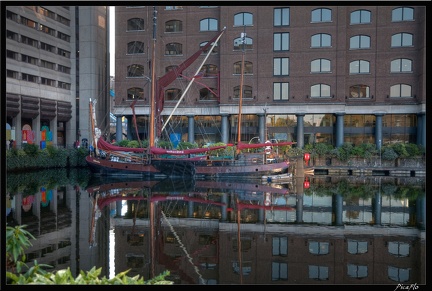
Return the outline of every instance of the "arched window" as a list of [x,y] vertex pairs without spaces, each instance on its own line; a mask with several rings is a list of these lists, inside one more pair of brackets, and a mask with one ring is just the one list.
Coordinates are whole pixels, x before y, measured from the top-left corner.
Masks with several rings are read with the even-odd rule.
[[320,97],[331,97],[330,92],[330,86],[325,84],[317,84],[311,86],[311,90],[310,94],[311,98]]
[[218,23],[217,19],[209,18],[205,18],[207,19],[202,19],[200,22],[200,31],[217,31],[218,27]]
[[203,72],[203,77],[216,77],[218,74],[218,67],[216,65],[210,64],[205,64],[207,65],[203,65],[201,72]]
[[182,32],[182,21],[178,20],[170,20],[165,23],[165,32]]
[[357,49],[370,48],[370,37],[366,35],[357,35],[350,38],[350,49]]
[[253,14],[244,12],[242,12],[234,15],[234,26],[249,26],[253,25]]
[[350,74],[357,74],[370,73],[370,63],[369,61],[361,60],[355,60],[357,61],[352,61],[350,64]]
[[179,100],[182,94],[182,89],[172,88],[170,89],[165,90],[165,98],[163,98],[167,101],[174,101]]
[[[245,61],[244,64],[244,74],[253,74],[253,64],[251,62]],[[232,74],[241,74],[241,61],[234,63],[234,73]]]
[[127,67],[127,77],[144,77],[144,66],[142,65],[137,64],[133,64]]
[[350,13],[350,24],[359,24],[370,23],[371,21],[371,12],[367,10],[357,10]]
[[203,88],[199,90],[200,97],[199,101],[217,101],[218,99],[217,95],[214,93],[216,93],[216,89],[214,88]]
[[182,44],[178,43],[170,43],[165,46],[165,55],[182,55]]
[[[177,70],[178,68],[178,66],[176,65],[171,65],[173,66],[168,66],[165,68],[165,72],[167,73],[171,71]],[[182,78],[182,77],[180,74],[176,77],[178,78]]]
[[[236,50],[243,50],[243,46],[242,39],[241,37],[234,39],[233,45],[233,49]],[[253,48],[253,42],[252,38],[248,37],[245,37],[244,49],[247,50],[252,50]]]
[[311,37],[311,46],[312,48],[323,47],[330,47],[331,45],[331,36],[332,35],[320,33],[322,34],[316,34]]
[[127,48],[128,54],[143,54],[144,52],[144,43],[140,41],[132,41],[127,44]]
[[[252,99],[252,87],[250,86],[244,85],[243,88],[243,94],[242,98],[248,99]],[[239,98],[240,96],[240,86],[235,86],[233,89],[234,98]]]
[[392,14],[392,21],[396,22],[397,21],[410,21],[414,20],[414,9],[410,7],[399,7],[401,8],[397,8],[393,9]]
[[127,89],[127,100],[132,100],[139,99],[143,100],[144,93],[143,92],[143,88],[135,87]]
[[144,30],[144,19],[140,18],[132,18],[127,21],[127,31],[140,31]]
[[413,44],[413,35],[409,33],[400,33],[392,35],[391,42],[391,47],[401,47],[412,46]]
[[311,73],[327,73],[331,72],[331,64],[330,60],[326,59],[316,59],[312,61],[311,62]]
[[[218,52],[218,44],[216,44],[213,49],[212,52],[212,54],[217,54]],[[203,51],[203,54],[207,54],[213,44],[213,42],[207,49]],[[207,40],[206,42],[204,42],[200,43],[200,48],[204,47],[208,42]]]
[[320,8],[312,10],[311,15],[311,22],[330,22],[331,20],[331,9],[325,8]]
[[370,91],[369,86],[365,85],[354,85],[350,87],[350,98],[370,98]]
[[412,72],[412,61],[408,59],[404,59],[402,58],[400,59],[396,59],[392,61],[391,62],[391,72],[393,73],[397,73]]
[[412,89],[410,85],[404,84],[397,84],[390,87],[390,97],[412,97]]

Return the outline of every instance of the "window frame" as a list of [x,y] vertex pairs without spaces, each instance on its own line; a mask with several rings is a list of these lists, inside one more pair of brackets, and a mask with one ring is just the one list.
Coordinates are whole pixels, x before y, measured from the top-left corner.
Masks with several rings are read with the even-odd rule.
[[273,82],[273,101],[289,101],[290,98],[289,97],[290,89],[289,82]]
[[[357,9],[359,10],[352,11],[350,14],[350,25],[365,24],[370,24],[371,22],[371,11],[364,9]],[[359,14],[358,19],[359,17],[359,21],[357,22],[353,22],[353,18],[357,13]],[[364,16],[362,15],[363,13],[364,15]]]
[[[323,58],[318,58],[320,59],[315,59],[311,61],[311,72],[312,74],[317,73],[331,73],[331,60]],[[313,67],[315,62],[319,62],[319,70],[313,70]],[[327,63],[328,61],[328,66],[329,70],[328,71],[324,70],[323,71],[323,67],[326,67],[326,64],[323,64],[324,62]]]
[[[412,66],[413,61],[411,59],[403,58],[399,58],[391,61],[390,66],[390,72],[393,73],[413,73]],[[404,70],[403,68],[407,66],[409,63],[409,70]],[[394,70],[393,68],[398,66],[398,70]],[[404,64],[405,62],[405,66]]]
[[[311,23],[317,23],[328,22],[332,22],[332,10],[328,8],[317,8],[311,11]],[[330,19],[328,20],[323,20],[323,13],[329,13]],[[319,19],[314,19],[317,17]],[[313,15],[316,14],[318,15]]]
[[[371,37],[367,35],[355,35],[351,37],[350,38],[350,49],[354,50],[357,49],[370,49],[371,47]],[[353,42],[356,41],[358,44],[358,46],[353,46]],[[368,45],[369,46],[363,46],[362,44],[366,41]]]
[[234,27],[243,26],[253,26],[253,14],[249,12],[241,12],[234,14],[233,25]]
[[274,8],[273,11],[273,26],[276,27],[285,27],[290,25],[290,8],[288,7],[281,7],[279,8]]
[[289,76],[289,57],[274,57],[273,60],[273,76]]
[[[332,38],[330,34],[324,33],[318,33],[311,36],[311,48],[328,48],[332,47]],[[329,43],[329,45],[324,45],[323,43],[328,41]],[[317,42],[319,42],[319,45],[315,45],[313,44]]]
[[[366,60],[354,60],[349,63],[349,73],[350,75],[361,74],[370,74],[370,62]],[[353,68],[358,68],[357,72],[353,70]]]
[[[273,35],[273,50],[274,52],[289,51],[290,49],[290,33],[288,32],[275,32]],[[277,48],[277,44],[279,44],[278,46]]]

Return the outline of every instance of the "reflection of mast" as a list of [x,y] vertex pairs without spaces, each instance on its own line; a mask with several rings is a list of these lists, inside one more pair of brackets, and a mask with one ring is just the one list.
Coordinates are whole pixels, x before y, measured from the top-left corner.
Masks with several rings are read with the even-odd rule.
[[96,194],[95,197],[92,212],[91,222],[90,226],[89,241],[89,246],[92,247],[97,245],[95,242],[96,223],[96,213],[100,211],[99,210],[97,206],[97,202],[99,197],[99,194]]
[[[237,215],[238,233],[237,241],[238,243],[238,250],[239,268],[240,280],[240,284],[242,284],[243,271],[242,270],[242,255],[241,240],[240,225],[241,217],[240,208],[237,208]],[[239,203],[239,201],[237,197],[237,206]]]
[[[156,258],[155,253],[155,243],[156,239],[155,228],[155,204],[158,202],[153,202],[150,198],[150,214],[149,212],[150,218],[149,216],[150,222],[150,250],[151,270],[151,278],[155,278],[155,262]],[[152,195],[151,192],[150,195]]]

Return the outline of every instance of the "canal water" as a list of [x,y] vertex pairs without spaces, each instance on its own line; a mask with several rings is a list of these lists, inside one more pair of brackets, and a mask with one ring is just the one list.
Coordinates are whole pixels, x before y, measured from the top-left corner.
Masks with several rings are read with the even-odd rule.
[[51,271],[70,268],[74,276],[93,267],[101,268],[101,275],[110,278],[128,269],[128,276],[140,275],[147,280],[169,270],[168,279],[177,284],[203,284],[214,285],[237,284],[326,284],[425,284],[426,255],[425,244],[426,212],[425,177],[355,176],[334,176],[320,175],[282,179],[270,184],[267,180],[200,180],[186,179],[146,180],[123,177],[109,178],[95,177],[85,168],[79,169],[48,170],[7,175],[6,217],[8,226],[23,225],[37,238],[26,251],[28,266],[34,261],[52,266]]

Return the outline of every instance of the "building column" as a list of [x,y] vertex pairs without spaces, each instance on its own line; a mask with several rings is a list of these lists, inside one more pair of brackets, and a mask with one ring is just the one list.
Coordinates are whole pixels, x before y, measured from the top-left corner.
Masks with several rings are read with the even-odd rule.
[[297,132],[296,136],[297,144],[297,148],[299,148],[303,149],[304,147],[304,118],[305,114],[303,113],[298,113],[296,114],[297,120]]
[[261,113],[258,113],[259,121],[259,138],[260,142],[264,142],[267,140],[266,123],[266,118],[265,114]]
[[335,194],[333,197],[333,201],[334,205],[333,206],[335,220],[334,223],[335,226],[343,226],[343,198],[341,194]]
[[221,133],[222,131],[221,142],[228,144],[229,140],[229,133],[228,118],[228,114],[221,114]]
[[132,140],[132,116],[126,116],[127,122],[127,138],[128,140]]
[[379,113],[381,114],[375,114],[376,118],[375,127],[375,141],[377,149],[380,150],[382,146],[383,142],[383,133],[382,135],[383,127],[383,113]]
[[188,115],[188,141],[189,143],[193,143],[195,142],[194,131],[194,115]]
[[122,126],[122,116],[118,115],[116,117],[116,141],[118,142],[122,140],[123,139]]
[[[58,127],[57,116],[53,118],[55,119],[50,120],[50,130],[52,134],[52,139],[51,141],[52,145],[56,145],[58,144],[57,142],[58,132],[57,134]],[[75,143],[75,140],[74,141]]]
[[344,141],[344,117],[345,113],[341,112],[342,113],[335,113],[336,117],[336,147],[340,147],[343,145]]
[[38,145],[40,148],[41,144],[40,145],[41,138],[41,130],[40,113],[37,117],[32,120],[32,129],[34,133],[34,144]]
[[[22,135],[21,128],[22,130],[21,121],[21,110],[17,115],[17,116],[12,119],[11,130],[11,135],[12,137],[15,141],[16,146],[17,146],[21,147],[22,143]],[[14,132],[15,134],[12,133]]]

